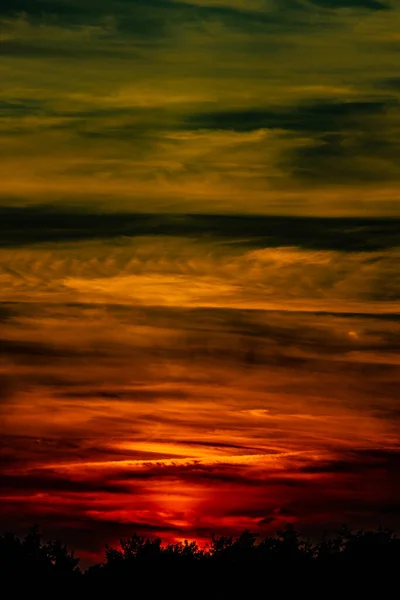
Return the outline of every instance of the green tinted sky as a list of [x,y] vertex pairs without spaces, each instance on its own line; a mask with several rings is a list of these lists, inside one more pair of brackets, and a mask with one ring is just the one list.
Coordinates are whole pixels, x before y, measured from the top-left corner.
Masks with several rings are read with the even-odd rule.
[[399,94],[400,10],[398,3],[373,0],[200,0],[191,2],[167,0],[63,0],[4,0],[1,6],[1,183],[1,203],[54,202],[92,203],[114,209],[198,212],[345,214],[395,214],[397,205],[399,141]]

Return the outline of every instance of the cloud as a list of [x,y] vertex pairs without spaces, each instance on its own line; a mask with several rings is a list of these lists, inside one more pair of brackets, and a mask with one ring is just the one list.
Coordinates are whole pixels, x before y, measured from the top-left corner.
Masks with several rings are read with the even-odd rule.
[[336,250],[348,252],[373,251],[388,249],[396,245],[398,225],[398,218],[350,218],[286,217],[241,215],[157,214],[91,211],[67,206],[43,205],[18,207],[0,206],[0,218],[5,226],[0,235],[0,246],[11,247],[54,242],[77,242],[87,240],[104,240],[137,238],[161,236],[194,239],[214,239],[236,247],[242,246],[263,248],[296,247],[315,250]]
[[383,101],[342,101],[338,102],[320,101],[319,102],[305,103],[279,109],[257,108],[249,110],[218,112],[192,116],[188,122],[192,127],[211,129],[222,129],[242,131],[249,131],[268,128],[294,131],[302,133],[325,133],[341,131],[343,127],[343,122],[353,122],[371,115],[382,115],[390,105]]
[[37,2],[30,0],[17,0],[13,2],[5,1],[0,13],[8,16],[24,14],[33,19],[51,22],[56,19],[65,25],[95,23],[112,16],[115,20],[120,32],[139,37],[162,37],[179,27],[189,26],[194,31],[200,28],[206,28],[208,24],[219,23],[228,29],[260,32],[271,31],[288,26],[293,29],[295,22],[293,17],[297,17],[296,28],[309,27],[316,17],[307,5],[300,6],[298,2],[286,2],[284,11],[280,10],[279,4],[275,2],[250,3],[238,2],[206,2],[167,0],[134,1],[120,0],[113,2],[109,0],[101,0],[95,6],[88,0],[82,2],[55,0],[41,0]]
[[19,98],[15,100],[9,99],[0,101],[0,117],[8,117],[24,115],[29,114],[43,114],[44,110],[44,104],[38,100],[26,98]]
[[13,376],[6,373],[0,373],[0,406],[11,401],[15,396],[18,389],[18,385],[17,382]]
[[80,3],[74,1],[66,0],[3,0],[0,13],[3,14],[18,14],[23,13],[35,16],[57,15],[61,16],[66,15],[78,15],[85,14],[84,8],[85,4],[84,2]]
[[378,80],[377,85],[379,87],[390,90],[395,92],[400,90],[400,77],[391,77],[382,80]]
[[23,494],[42,493],[51,493],[56,494],[61,492],[75,494],[97,494],[101,493],[114,494],[120,494],[129,493],[132,491],[120,484],[108,483],[102,481],[76,480],[60,477],[55,473],[38,471],[20,475],[18,474],[0,474],[0,483],[4,494],[22,492]]
[[376,0],[310,0],[313,5],[319,6],[323,8],[336,9],[340,9],[344,8],[377,11],[386,10],[390,10],[391,7],[389,3]]
[[[196,128],[230,130],[245,132],[263,129],[277,130],[281,135],[293,135],[293,148],[283,150],[277,160],[279,165],[291,172],[294,176],[316,182],[320,180],[341,183],[349,181],[383,180],[389,177],[397,179],[396,158],[399,152],[396,135],[392,135],[391,126],[396,132],[399,125],[399,106],[396,100],[372,101],[320,101],[276,109],[263,108],[248,110],[218,112],[192,116],[187,125]],[[301,142],[295,140],[301,136],[304,138]]]
[[377,470],[392,473],[395,478],[400,471],[400,454],[398,450],[390,451],[380,450],[375,453],[368,450],[364,452],[355,452],[348,458],[308,465],[300,469],[300,472],[314,474],[344,474],[350,474],[355,475],[361,471],[373,471]]
[[12,318],[15,313],[14,307],[11,305],[6,303],[0,302],[0,322],[6,322],[10,319]]
[[[3,199],[7,194],[23,203],[74,197],[79,204],[112,202],[120,208],[147,205],[167,211],[195,206],[241,212],[299,212],[336,214],[346,210],[360,215],[371,211],[394,214],[393,184],[397,181],[396,161],[398,117],[395,102],[377,90],[377,70],[381,80],[394,78],[392,51],[370,52],[371,46],[395,40],[398,10],[377,10],[389,4],[375,0],[338,2],[333,7],[332,2],[240,2],[175,2],[166,0],[125,2],[24,1],[4,2],[1,45],[6,66],[0,112],[12,118],[1,121]],[[14,67],[25,84],[15,86]],[[329,189],[337,190],[335,199],[326,197]],[[363,189],[372,189],[367,202]],[[250,140],[248,133],[264,131]],[[216,135],[216,126],[227,135]],[[372,191],[386,200],[375,199]]]
[[[322,312],[334,314],[391,314],[395,312],[398,289],[395,267],[398,248],[390,247],[396,243],[396,222],[385,221],[297,219],[239,218],[177,216],[173,218],[134,217],[104,216],[91,228],[92,216],[88,215],[81,221],[73,212],[62,221],[61,214],[32,211],[32,221],[27,226],[14,215],[9,220],[8,234],[12,244],[20,237],[24,247],[10,250],[6,243],[0,254],[0,273],[3,302],[31,302],[33,294],[40,294],[42,302],[57,303],[72,314],[83,310],[83,304],[97,306],[102,319],[101,305],[135,306],[137,318],[145,317],[145,307],[230,310]],[[104,358],[99,349],[121,356],[121,340],[105,339],[100,335],[96,340],[98,360]],[[75,348],[76,340],[70,337],[63,324],[65,318],[60,307],[58,318],[51,317],[54,336],[57,331],[68,339],[67,348]],[[344,334],[355,352],[362,339],[352,325]],[[53,337],[40,342],[57,351],[60,342]],[[67,240],[53,248],[51,243],[64,229]],[[41,232],[50,239],[46,244],[31,245],[32,238],[36,241]],[[11,343],[38,342],[34,337],[23,341],[10,333]],[[281,246],[290,238],[300,246]],[[95,357],[95,350],[85,347],[81,350]],[[67,241],[71,231],[78,241]],[[121,312],[113,317],[114,323],[123,317]],[[250,360],[257,362],[264,357],[255,355]],[[358,334],[352,340],[348,334],[351,330]],[[168,352],[169,335],[163,352]],[[333,245],[338,249],[317,249]],[[47,217],[48,226],[41,229]],[[122,231],[128,235],[114,236]],[[226,352],[228,358],[235,348]],[[305,357],[292,357],[301,361]]]
[[[57,345],[48,345],[35,341],[29,341],[9,340],[3,339],[0,348],[0,355],[11,357],[12,356],[24,357],[30,361],[56,359],[60,358],[67,359],[83,355],[79,349],[73,348],[65,348],[57,347]],[[99,353],[103,354],[104,350]]]
[[[78,60],[83,57],[87,59],[101,59],[105,48],[95,48],[88,44],[83,44],[79,36],[71,36],[71,38],[77,38],[81,45],[65,45],[59,41],[49,42],[43,41],[40,43],[32,41],[25,41],[17,39],[9,39],[1,41],[0,50],[0,56],[24,59],[28,56],[32,59],[43,61],[52,62],[56,60],[62,61],[66,59]],[[115,49],[109,56],[109,58],[120,60],[129,59],[129,55],[126,51]]]

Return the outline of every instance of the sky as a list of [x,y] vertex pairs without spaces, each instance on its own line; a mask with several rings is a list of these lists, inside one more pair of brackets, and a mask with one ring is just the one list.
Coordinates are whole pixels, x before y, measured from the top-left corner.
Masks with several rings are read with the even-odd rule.
[[102,545],[134,532],[170,540],[207,540],[211,532],[236,534],[247,528],[266,536],[290,521],[307,536],[342,525],[400,528],[400,428],[399,385],[400,131],[400,2],[391,0],[2,0],[0,8],[0,497],[0,527],[22,532],[36,521],[47,536],[64,538],[88,562],[101,558]]

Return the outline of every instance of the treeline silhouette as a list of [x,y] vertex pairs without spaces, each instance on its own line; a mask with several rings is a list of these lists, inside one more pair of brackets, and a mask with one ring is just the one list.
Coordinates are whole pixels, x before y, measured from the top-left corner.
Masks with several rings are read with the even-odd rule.
[[[324,534],[319,542],[313,543],[309,540],[302,540],[292,525],[288,525],[273,536],[259,540],[257,535],[247,530],[236,538],[213,535],[209,544],[202,548],[195,542],[187,542],[163,545],[160,538],[149,539],[136,534],[129,538],[120,540],[120,548],[105,545],[105,561],[83,570],[79,568],[80,559],[59,540],[43,542],[38,527],[33,527],[23,539],[10,532],[0,536],[0,577],[27,578],[25,580],[62,578],[92,585],[110,580],[130,579],[136,583],[153,581],[153,588],[157,581],[157,573],[163,573],[162,582],[164,591],[188,574],[193,576],[192,584],[196,587],[223,584],[225,590],[229,587],[231,596],[237,584],[246,580],[255,584],[265,581],[265,577],[272,579],[279,573],[293,573],[298,566],[302,574],[347,573],[377,574],[394,575],[400,571],[400,540],[393,531],[382,528],[373,531],[361,530],[353,532],[345,526],[333,537]],[[165,573],[169,573],[169,579],[165,579]]]

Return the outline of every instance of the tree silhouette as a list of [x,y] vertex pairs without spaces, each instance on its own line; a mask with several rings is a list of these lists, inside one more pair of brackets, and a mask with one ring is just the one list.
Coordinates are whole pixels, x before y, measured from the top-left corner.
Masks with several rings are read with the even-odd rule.
[[9,575],[23,574],[33,578],[51,576],[55,575],[60,576],[77,576],[81,574],[78,566],[79,562],[79,558],[75,557],[73,553],[68,551],[67,547],[60,540],[51,540],[44,544],[42,542],[42,536],[37,525],[36,525],[29,530],[27,534],[22,540],[10,532],[0,536],[0,563],[2,572]]
[[[83,580],[92,586],[106,578],[115,581],[129,579],[145,583],[151,582],[154,590],[157,580],[160,585],[173,587],[182,575],[191,577],[193,589],[201,590],[210,597],[211,588],[215,598],[220,598],[229,593],[232,597],[248,597],[250,583],[261,586],[268,580],[278,579],[279,573],[297,573],[297,582],[308,574],[318,578],[320,574],[334,574],[335,580],[343,573],[348,577],[368,573],[369,578],[374,574],[386,580],[397,573],[400,565],[400,541],[392,531],[380,527],[375,531],[361,530],[354,532],[343,526],[332,539],[325,532],[317,543],[301,539],[299,534],[291,524],[277,531],[275,537],[267,537],[259,541],[257,535],[247,530],[236,538],[213,535],[209,546],[201,549],[196,542],[187,541],[164,545],[160,538],[146,538],[135,533],[129,538],[121,539],[119,549],[106,545],[104,563],[92,566],[85,571]],[[25,578],[30,581],[34,579],[69,578],[79,583],[83,575],[79,568],[79,560],[60,540],[51,540],[44,543],[36,525],[21,539],[11,532],[0,536],[0,569],[1,577]],[[235,596],[242,584],[244,590],[242,596]]]

